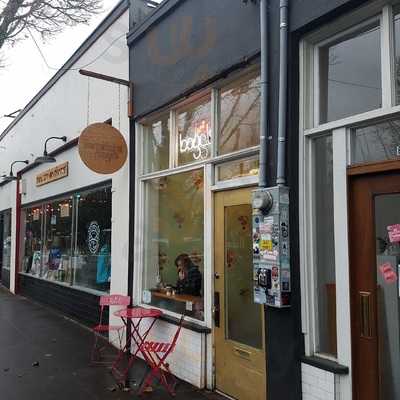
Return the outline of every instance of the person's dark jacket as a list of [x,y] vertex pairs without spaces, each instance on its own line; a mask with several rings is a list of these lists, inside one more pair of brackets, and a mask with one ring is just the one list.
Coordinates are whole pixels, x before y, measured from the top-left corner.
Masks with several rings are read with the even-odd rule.
[[196,296],[201,296],[202,276],[197,266],[193,264],[187,270],[185,279],[181,280],[178,280],[177,285],[177,293],[182,294],[186,294]]

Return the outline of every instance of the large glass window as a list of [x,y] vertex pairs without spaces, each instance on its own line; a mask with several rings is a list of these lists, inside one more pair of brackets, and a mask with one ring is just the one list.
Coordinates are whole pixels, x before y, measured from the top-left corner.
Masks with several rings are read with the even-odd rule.
[[395,93],[395,98],[396,104],[400,104],[400,15],[398,7],[394,13],[394,71]]
[[203,169],[200,169],[150,180],[145,183],[144,240],[143,302],[179,313],[185,312],[198,319],[203,319],[203,306],[204,230]]
[[22,217],[21,230],[22,244],[21,271],[47,280],[60,282],[71,285],[104,291],[108,291],[110,286],[111,266],[111,187],[107,187],[73,195],[69,197],[22,210]]
[[333,160],[332,135],[316,138],[314,141],[314,152],[315,156],[314,173],[315,178],[314,185],[314,222],[315,230],[313,239],[315,248],[315,292],[317,308],[316,310],[317,330],[317,352],[336,356],[337,349],[336,342],[336,291],[335,268],[334,223],[333,200]]
[[320,124],[382,107],[381,62],[380,27],[378,21],[360,31],[341,37],[337,40],[319,48],[319,90]]
[[1,241],[0,256],[0,268],[9,270],[11,265],[11,211],[6,211],[0,214],[0,237]]
[[220,101],[219,127],[218,144],[218,154],[225,154],[258,145],[260,137],[260,100],[261,96],[260,83],[260,78],[258,77],[247,78],[231,85],[221,90]]
[[108,291],[110,287],[111,272],[111,189],[109,187],[93,192],[83,193],[77,196],[77,228],[75,258],[75,266],[74,285],[87,287],[99,290]]

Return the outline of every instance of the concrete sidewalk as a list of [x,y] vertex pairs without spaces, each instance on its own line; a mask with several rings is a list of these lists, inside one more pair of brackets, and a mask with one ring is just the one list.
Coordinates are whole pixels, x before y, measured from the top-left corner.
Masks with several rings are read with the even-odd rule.
[[[92,336],[89,330],[51,310],[22,297],[12,295],[0,286],[0,400],[75,400],[138,399],[136,391],[146,371],[144,363],[136,363],[130,379],[131,391],[126,393],[118,388],[115,380],[106,367],[93,367],[89,365],[89,355],[92,344]],[[198,390],[183,382],[178,384],[176,399],[211,400],[220,400],[222,397],[210,392]],[[154,387],[153,392],[145,394],[139,398],[146,400],[167,399],[171,398],[162,387]]]

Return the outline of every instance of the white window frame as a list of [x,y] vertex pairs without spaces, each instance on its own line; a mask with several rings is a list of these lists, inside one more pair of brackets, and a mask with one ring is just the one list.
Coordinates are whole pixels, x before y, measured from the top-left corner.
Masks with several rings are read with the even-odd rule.
[[[350,163],[350,141],[351,129],[362,123],[371,123],[400,114],[400,105],[395,105],[394,58],[393,7],[386,1],[376,1],[345,15],[304,37],[300,43],[300,56],[299,153],[299,214],[302,328],[305,340],[305,352],[307,356],[316,355],[320,357],[333,358],[327,355],[318,353],[317,310],[315,294],[316,287],[315,264],[315,253],[313,235],[314,224],[313,209],[313,150],[313,139],[319,135],[332,134],[333,154],[334,219],[336,292],[337,353],[336,361],[351,368],[350,284],[349,279],[347,191],[347,167]],[[318,66],[318,47],[351,32],[355,32],[376,18],[380,19],[381,45],[382,107],[377,109],[319,125]],[[351,378],[348,384],[347,393],[351,393]]]
[[[135,188],[135,213],[134,296],[135,304],[145,307],[156,307],[142,302],[144,263],[144,254],[143,250],[144,242],[145,210],[144,204],[145,186],[147,181],[153,179],[203,168],[204,175],[204,269],[203,273],[204,291],[203,295],[204,307],[204,321],[189,317],[185,317],[189,321],[212,328],[213,284],[213,237],[214,233],[213,210],[213,192],[223,190],[256,185],[258,181],[258,175],[231,179],[224,181],[218,181],[216,174],[216,167],[226,162],[244,159],[259,154],[259,146],[255,146],[224,155],[218,155],[218,135],[219,129],[218,124],[220,113],[220,93],[221,89],[232,83],[255,75],[259,69],[259,65],[255,65],[247,69],[215,83],[185,101],[174,104],[168,109],[149,116],[143,120],[136,123],[136,171],[139,171],[139,175],[136,179]],[[207,95],[211,95],[211,153],[208,159],[196,161],[188,164],[178,166],[178,146],[177,115],[181,107],[196,101]],[[144,135],[143,122],[156,120],[158,116],[167,114],[170,116],[170,148],[169,169],[144,174],[143,145]],[[163,313],[175,317],[181,317],[176,313],[166,309],[162,309]]]

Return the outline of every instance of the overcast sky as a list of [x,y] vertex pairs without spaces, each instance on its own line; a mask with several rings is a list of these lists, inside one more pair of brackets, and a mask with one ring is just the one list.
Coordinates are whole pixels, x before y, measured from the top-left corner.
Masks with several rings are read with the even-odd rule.
[[[2,118],[3,114],[8,114],[18,109],[22,109],[46,83],[56,72],[56,70],[49,69],[44,62],[31,38],[29,38],[17,44],[14,48],[7,48],[3,51],[6,61],[6,68],[0,70],[0,134],[12,120],[8,118]],[[86,26],[83,25],[67,29],[61,34],[50,40],[46,43],[42,43],[37,36],[37,41],[50,67],[60,68],[65,62],[120,0],[104,0],[104,12],[92,19],[90,25]]]

